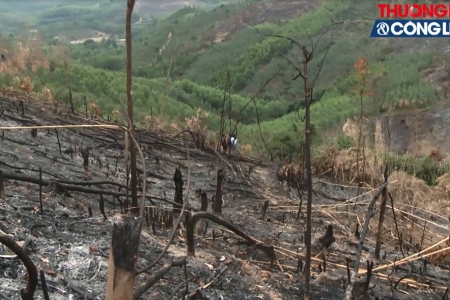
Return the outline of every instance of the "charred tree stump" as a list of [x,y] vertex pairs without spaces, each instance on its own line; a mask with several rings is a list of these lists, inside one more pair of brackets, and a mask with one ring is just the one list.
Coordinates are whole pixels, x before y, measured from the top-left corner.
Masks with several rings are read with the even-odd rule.
[[85,114],[85,118],[88,119],[88,113],[87,100],[86,96],[84,96],[84,100]]
[[179,213],[181,211],[183,203],[183,186],[184,182],[183,181],[181,172],[179,168],[176,168],[173,179],[175,184],[175,191],[174,202],[178,204],[173,204],[173,209],[174,213],[177,212]]
[[104,201],[103,194],[100,195],[99,208],[104,218],[104,220],[107,220],[107,217],[105,213],[105,205]]
[[37,136],[37,129],[31,129],[31,134],[32,138],[36,138]]
[[195,256],[194,237],[194,225],[195,221],[191,213],[190,212],[186,212],[185,216],[186,230],[187,250],[187,256]]
[[143,218],[141,217],[136,218],[134,217],[121,215],[114,222],[112,232],[111,245],[109,259],[109,265],[106,295],[105,300],[128,300],[133,299],[135,276],[136,275],[135,270],[137,259],[139,256],[138,251],[140,239],[141,229],[143,222]]
[[329,224],[331,225],[328,225],[325,233],[319,238],[312,243],[312,254],[319,254],[320,252],[329,248],[331,244],[335,242],[336,238],[334,237],[333,230],[333,225]]
[[217,182],[216,195],[213,209],[215,213],[221,214],[222,212],[222,206],[223,200],[222,202],[223,187],[225,180],[226,174],[226,170],[224,169],[219,169],[217,173]]
[[44,298],[46,300],[50,300],[46,283],[44,270],[41,269],[40,272],[40,276]]
[[20,101],[21,111],[22,116],[24,116],[24,102],[22,101]]
[[43,208],[42,193],[42,171],[40,167],[39,169],[39,195],[40,209],[40,213],[42,216],[43,212]]
[[200,210],[203,211],[207,211],[208,204],[207,195],[205,192],[202,192],[201,195],[201,206]]
[[55,129],[56,136],[57,138],[58,144],[60,155],[62,155],[61,145],[60,142],[58,132],[56,128]]
[[263,205],[262,210],[262,220],[264,220],[269,204],[269,202],[270,201],[266,200]]
[[64,60],[64,64],[66,72],[68,84],[69,97],[71,108],[71,113],[74,114],[75,114],[74,106],[73,101],[72,93],[71,82],[70,71],[68,65],[67,60]]
[[88,170],[89,164],[89,149],[87,148],[81,148],[80,151],[82,155],[83,159],[83,166],[84,170]]
[[5,200],[5,195],[4,178],[3,173],[0,169],[0,198],[3,200]]

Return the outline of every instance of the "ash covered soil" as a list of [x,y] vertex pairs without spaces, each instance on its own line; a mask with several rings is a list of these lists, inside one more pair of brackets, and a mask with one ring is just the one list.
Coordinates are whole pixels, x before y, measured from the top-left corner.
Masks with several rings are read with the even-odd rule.
[[[29,130],[4,131],[0,141],[0,167],[5,177],[5,199],[0,199],[0,230],[11,235],[21,246],[25,240],[32,240],[26,251],[39,270],[45,271],[50,299],[105,299],[112,216],[121,213],[120,202],[125,202],[124,134],[117,130],[97,129],[40,129],[34,139]],[[201,292],[205,299],[299,299],[303,296],[304,276],[298,270],[299,260],[304,261],[303,233],[306,229],[304,215],[296,221],[299,199],[295,191],[280,186],[276,178],[277,165],[269,165],[237,155],[219,155],[213,151],[202,152],[189,140],[190,157],[188,161],[185,145],[182,139],[173,139],[168,135],[142,131],[138,135],[146,162],[148,191],[153,201],[145,203],[156,211],[171,211],[174,197],[173,171],[179,167],[183,176],[185,197],[187,193],[188,169],[190,163],[191,177],[188,205],[196,210],[200,208],[199,200],[195,196],[195,189],[201,188],[211,198],[215,192],[217,169],[224,168],[228,171],[224,189],[225,204],[222,217],[255,239],[274,245],[279,263],[271,267],[268,258],[239,242],[242,238],[210,221],[205,237],[195,236],[195,257],[189,257],[186,267],[175,267],[161,280],[143,295],[140,299],[182,299],[187,287],[190,293],[214,279],[213,283]],[[313,239],[321,236],[329,224],[333,225],[336,241],[326,252],[326,271],[319,267],[319,257],[312,262],[312,299],[342,299],[346,283],[345,257],[353,267],[357,241],[353,233],[358,222],[362,226],[368,202],[373,194],[373,189],[364,189],[366,195],[358,198],[358,205],[347,206],[343,201],[356,196],[357,189],[316,180],[313,213]],[[402,299],[441,299],[445,291],[446,271],[439,266],[430,266],[418,275],[421,264],[417,261],[402,266],[393,274],[392,268],[376,273],[371,279],[371,297]],[[6,109],[0,119],[0,126],[97,124],[101,122],[69,114],[67,108],[59,107],[55,113],[53,105],[27,100],[21,95],[6,93],[0,99],[0,105]],[[0,299],[20,299],[20,290],[26,286],[27,275],[25,267],[6,247],[0,244]],[[138,268],[147,266],[161,253],[173,229],[149,222],[143,226],[139,253]],[[382,260],[376,260],[373,255],[377,217],[372,219],[362,256],[361,269],[365,268],[366,260],[374,261],[374,267],[385,265],[401,258],[401,254],[391,233],[393,229],[387,214]],[[186,255],[186,235],[183,223],[163,259],[153,268],[137,277],[136,285],[140,284],[159,268],[170,257],[177,258]],[[448,235],[446,219],[435,217],[427,235],[423,238],[416,232],[411,234],[411,242],[422,239],[427,246]],[[84,170],[80,147],[90,147],[89,170]],[[42,189],[43,215],[39,211],[39,168],[45,184]],[[106,221],[99,210],[101,193],[105,202]],[[269,200],[269,209],[262,220],[261,207],[265,200]],[[400,282],[393,290],[391,285],[407,274],[413,281]],[[34,299],[44,299],[40,281]],[[22,116],[19,99],[24,99],[25,108]],[[414,212],[423,218],[430,219],[426,212]],[[378,274],[389,274],[389,280]]]

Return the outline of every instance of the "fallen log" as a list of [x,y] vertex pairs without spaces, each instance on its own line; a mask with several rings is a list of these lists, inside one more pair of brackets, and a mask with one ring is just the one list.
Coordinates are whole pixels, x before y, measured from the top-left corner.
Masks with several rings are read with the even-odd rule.
[[[72,181],[72,185],[60,183],[61,181],[57,179],[52,180],[42,179],[42,185],[47,186],[52,185],[56,185],[60,189],[68,191],[78,192],[91,194],[102,195],[108,195],[118,197],[125,197],[128,195],[126,193],[118,192],[110,190],[93,188],[85,187],[78,185]],[[40,180],[39,177],[35,177],[24,174],[22,174],[6,171],[0,169],[6,179],[22,181],[31,183],[36,184],[40,184]],[[169,204],[176,205],[176,203],[165,198],[153,195],[146,195],[146,198],[154,204],[151,200],[157,200],[165,202]],[[197,211],[198,210],[188,206],[186,207],[193,211]],[[97,182],[91,181],[84,181],[87,183],[92,184]],[[142,193],[137,196],[141,197]]]
[[[277,259],[273,245],[265,244],[262,243],[248,235],[235,226],[231,224],[217,215],[202,211],[192,213],[191,217],[194,224],[195,224],[196,220],[203,219],[207,219],[226,228],[231,231],[243,238],[255,249],[259,250],[265,253],[270,260],[270,265],[272,268],[273,264]],[[188,256],[195,256],[195,250],[193,246],[194,243],[193,238],[194,234],[190,231],[187,235],[188,252]],[[194,228],[188,228],[192,231]]]
[[[127,186],[117,182],[104,180],[100,181],[79,181],[67,180],[56,178],[58,179],[42,179],[42,185],[50,185],[52,181],[56,181],[64,185],[68,184],[75,185],[81,185],[79,186],[88,185],[112,185],[117,186],[123,188],[127,188]],[[23,181],[36,184],[40,184],[40,178],[32,176],[15,172],[11,172],[4,169],[0,169],[4,176],[4,178],[14,180]]]

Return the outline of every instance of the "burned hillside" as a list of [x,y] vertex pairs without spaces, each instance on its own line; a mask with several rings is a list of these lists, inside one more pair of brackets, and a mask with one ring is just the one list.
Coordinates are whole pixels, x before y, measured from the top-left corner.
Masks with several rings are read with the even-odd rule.
[[[222,211],[217,217],[254,240],[271,246],[276,259],[267,255],[257,243],[253,245],[229,229],[207,219],[203,235],[195,235],[195,257],[188,256],[186,267],[173,267],[166,276],[144,294],[140,299],[182,299],[185,293],[212,299],[297,299],[302,293],[305,250],[303,238],[305,227],[303,211],[299,212],[297,191],[280,187],[277,177],[278,166],[266,164],[254,159],[197,149],[188,135],[189,160],[183,135],[176,138],[168,134],[138,130],[137,138],[145,158],[147,173],[147,215],[141,237],[138,267],[143,268],[160,255],[174,228],[175,218],[172,212],[175,193],[174,174],[178,167],[182,175],[184,196],[188,195],[187,210],[200,210],[200,199],[195,191],[199,189],[208,197],[208,212],[212,211],[211,200],[216,191],[218,169],[227,172],[223,189],[224,201]],[[11,237],[24,248],[37,268],[45,273],[50,299],[105,299],[111,226],[116,215],[121,213],[127,198],[127,181],[124,156],[124,134],[121,130],[104,128],[45,128],[36,130],[1,130],[0,165],[4,180],[4,196],[0,201],[0,233]],[[379,200],[369,215],[370,220],[361,255],[361,285],[354,284],[354,290],[370,299],[381,298],[402,299],[441,299],[447,288],[446,254],[449,247],[441,247],[448,235],[447,220],[437,215],[402,204],[393,198],[386,203],[384,226],[381,231],[381,254],[379,259],[374,256],[379,213],[382,209]],[[330,183],[316,179],[314,183],[313,228],[313,299],[342,299],[348,280],[346,264],[352,269],[360,237],[363,231],[369,204],[379,189],[364,187],[358,197],[358,188]],[[108,122],[71,114],[69,109],[29,98],[22,94],[3,91],[0,106],[4,108],[0,120],[0,127],[105,124]],[[25,267],[6,247],[0,245],[0,298],[17,300],[28,279]],[[176,259],[185,256],[187,251],[186,227],[183,221],[169,249],[159,264],[136,277],[136,284],[140,284],[154,274],[169,257]],[[369,285],[364,284],[366,262],[373,262]],[[436,248],[430,247],[442,240],[439,253],[424,257]],[[34,298],[44,300],[40,280]],[[421,251],[420,257],[401,260]],[[139,177],[143,178],[142,167],[138,161]],[[189,168],[191,175],[189,192],[187,188]],[[42,198],[43,214],[40,207],[40,194]]]

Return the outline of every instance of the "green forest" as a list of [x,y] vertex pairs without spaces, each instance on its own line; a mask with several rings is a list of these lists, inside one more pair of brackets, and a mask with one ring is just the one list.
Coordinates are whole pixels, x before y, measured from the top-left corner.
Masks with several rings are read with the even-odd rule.
[[[301,66],[302,50],[282,36],[292,38],[310,49],[314,46],[314,55],[307,72],[315,79],[313,101],[324,94],[311,108],[315,144],[323,142],[321,133],[342,125],[346,119],[359,114],[361,80],[357,76],[355,64],[361,56],[367,59],[370,71],[367,77],[367,91],[362,98],[368,115],[381,115],[390,107],[404,110],[398,104],[401,99],[415,102],[415,107],[426,107],[439,99],[436,89],[423,78],[422,71],[435,65],[440,55],[432,45],[425,49],[417,47],[411,41],[370,39],[369,33],[378,9],[370,1],[342,0],[319,1],[308,4],[289,0],[273,1],[250,0],[246,2],[205,0],[204,5],[188,6],[174,12],[150,16],[148,12],[134,12],[132,21],[140,23],[133,26],[133,94],[137,123],[143,124],[145,117],[159,113],[164,98],[164,116],[168,122],[184,123],[185,118],[195,115],[199,108],[210,113],[204,121],[212,135],[218,131],[224,99],[229,103],[226,108],[226,118],[231,120],[227,125],[239,122],[238,131],[242,143],[250,143],[254,149],[273,151],[282,147],[288,151],[299,150],[303,129],[301,118],[304,114],[303,85],[301,78],[294,80],[298,71],[291,65]],[[125,26],[124,19],[126,7],[122,2],[110,0],[97,3],[80,1],[72,6],[41,7],[27,28],[34,26],[43,32],[42,37],[46,56],[50,62],[51,68],[40,67],[25,72],[32,80],[35,91],[39,92],[45,87],[51,90],[55,98],[68,103],[67,73],[61,60],[51,55],[58,49],[66,49],[75,104],[82,110],[84,97],[99,106],[105,115],[119,108],[117,101],[125,101],[126,82],[125,77],[126,50],[123,41]],[[52,39],[61,33],[75,37],[70,31],[97,30],[108,34],[101,41],[88,40],[79,44],[71,44],[65,39]],[[5,72],[0,74],[0,84],[8,88],[16,75]],[[14,32],[1,38],[4,45],[11,45],[21,34]]]

